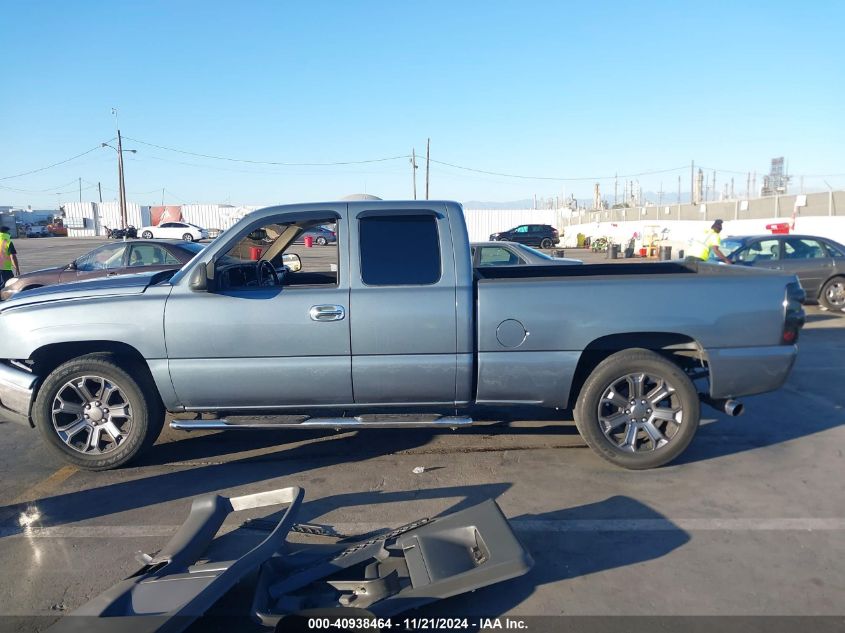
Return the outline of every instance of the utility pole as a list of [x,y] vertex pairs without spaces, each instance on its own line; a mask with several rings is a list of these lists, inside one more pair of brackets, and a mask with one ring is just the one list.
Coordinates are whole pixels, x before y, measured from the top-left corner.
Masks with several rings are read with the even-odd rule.
[[82,180],[80,176],[78,180],[79,186],[79,201],[81,204],[82,200],[82,186],[81,188]]
[[750,198],[751,186],[751,172],[748,172],[747,175],[746,198],[746,200]]
[[165,188],[162,188],[162,193],[161,206],[164,206],[164,202]]
[[121,220],[123,229],[127,229],[127,220],[126,201],[124,175],[122,140],[119,128],[117,131],[117,139],[118,145],[117,150],[118,154],[119,188],[119,203]]
[[615,173],[614,188],[614,206],[617,204],[618,200],[617,201],[618,187],[618,172]]
[[730,186],[730,199],[734,199],[735,197],[734,182],[734,177],[731,177]]
[[680,206],[681,200],[681,177],[679,174],[678,179],[678,187],[677,202]]
[[413,190],[413,199],[415,200],[417,199],[416,188],[416,170],[417,168],[415,154],[415,150],[416,149],[412,148],[412,155],[411,162],[412,168]]
[[695,176],[694,161],[691,161],[691,186],[690,193],[691,201],[690,199],[691,204],[697,204],[697,198],[694,194],[695,190]]
[[659,207],[662,203],[663,193],[662,182],[661,180],[660,187],[658,194],[658,205]]
[[102,203],[102,193],[101,182],[98,181],[98,182],[99,202]]
[[427,139],[426,158],[426,169],[425,192],[425,199],[428,200],[429,198],[429,190],[430,158],[430,138]]
[[713,197],[713,201],[716,201],[717,194],[716,181],[716,172],[714,169],[713,174],[713,183],[712,187]]

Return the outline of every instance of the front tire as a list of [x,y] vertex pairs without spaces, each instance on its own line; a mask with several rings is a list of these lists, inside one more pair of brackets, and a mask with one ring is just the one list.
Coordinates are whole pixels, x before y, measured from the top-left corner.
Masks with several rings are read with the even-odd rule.
[[184,234],[183,233],[182,239],[185,241],[189,242],[193,242],[194,238],[192,234],[188,233]]
[[51,449],[66,461],[82,469],[94,471],[110,470],[129,463],[155,442],[163,427],[164,411],[152,381],[140,367],[133,367],[131,375],[116,364],[112,354],[96,353],[73,359],[59,366],[48,375],[36,398],[33,408],[33,418],[36,426]]
[[819,302],[823,308],[834,311],[841,311],[845,312],[845,277],[832,277],[825,283],[819,295]]
[[580,391],[574,413],[576,425],[583,439],[599,456],[616,465],[633,470],[656,468],[673,460],[686,449],[697,431],[700,419],[700,404],[694,384],[679,366],[653,351],[642,349],[630,349],[613,354],[598,365],[588,377]]
[[147,239],[152,239],[153,237],[153,235],[151,231],[147,230],[148,231],[143,231],[142,236],[142,238]]

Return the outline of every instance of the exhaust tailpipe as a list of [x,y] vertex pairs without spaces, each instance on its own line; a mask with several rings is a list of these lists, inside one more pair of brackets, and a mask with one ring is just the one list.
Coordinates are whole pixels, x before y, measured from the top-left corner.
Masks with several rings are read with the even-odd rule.
[[700,398],[702,402],[710,406],[720,412],[732,417],[736,417],[742,415],[744,411],[744,404],[734,399],[714,399],[702,393]]

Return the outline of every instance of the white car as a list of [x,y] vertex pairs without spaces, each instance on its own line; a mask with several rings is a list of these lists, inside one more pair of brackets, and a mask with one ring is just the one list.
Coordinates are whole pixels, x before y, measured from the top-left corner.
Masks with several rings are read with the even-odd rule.
[[182,239],[186,241],[195,241],[203,239],[208,239],[209,235],[207,230],[198,226],[189,223],[181,222],[166,222],[156,226],[145,226],[138,230],[138,236],[145,239],[160,238]]

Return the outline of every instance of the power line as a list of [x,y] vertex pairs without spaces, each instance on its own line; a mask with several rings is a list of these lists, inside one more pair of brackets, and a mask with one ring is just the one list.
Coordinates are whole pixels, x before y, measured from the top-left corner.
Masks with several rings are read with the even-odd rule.
[[[795,176],[807,178],[841,177],[845,177],[845,173],[841,173],[837,174],[791,174],[790,177]],[[732,174],[743,175],[747,175],[751,170],[741,171],[722,169],[703,166],[699,166],[703,169],[710,171],[714,171]]]
[[[9,187],[0,185],[0,189],[18,192],[23,193],[34,194],[32,193],[47,195],[62,195],[67,194],[76,193],[80,190],[76,189],[65,191],[36,191]],[[92,186],[82,188],[83,191],[92,188]],[[94,184],[93,187],[97,187]]]
[[167,193],[174,197],[182,202],[187,204],[187,200],[179,196],[170,190],[165,188],[166,193]]
[[[211,170],[254,175],[264,174],[275,175],[314,175],[313,172],[299,171],[283,171],[278,169],[242,168],[219,165],[190,162],[165,158],[149,154],[145,154],[143,159],[132,154],[131,162],[141,162],[149,160],[153,160],[173,164],[182,165],[205,170]],[[367,171],[345,172],[347,173],[370,174],[375,173],[379,174],[384,173],[404,173],[405,169],[382,168],[376,171],[369,170]]]
[[467,171],[502,177],[533,180],[564,181],[582,181],[611,180],[619,177],[626,178],[630,178],[648,175],[667,173],[685,170],[686,166],[667,169],[647,171],[633,174],[623,174],[607,176],[581,177],[571,177],[567,178],[546,176],[536,176],[522,175],[490,171],[473,168],[436,160],[432,158],[431,162]]
[[99,145],[82,153],[67,159],[36,169],[9,176],[0,177],[0,180],[6,180],[36,173],[70,162],[97,150],[102,146]]
[[[157,188],[149,191],[139,192],[126,192],[133,195],[137,195],[153,193],[160,191],[160,188]],[[114,192],[118,192],[118,190],[108,187],[104,186],[101,188]],[[92,183],[83,178],[82,181],[96,187],[99,184],[95,183]]]
[[76,178],[71,181],[67,182],[60,185],[39,190],[34,190],[18,188],[14,188],[5,186],[0,186],[0,188],[25,193],[49,193],[55,191],[53,190],[61,189],[70,185],[78,183]]
[[199,157],[232,162],[286,166],[335,166],[359,164],[382,162],[409,158],[407,155],[403,155],[373,159],[352,161],[320,162],[296,162],[264,161],[236,158],[217,156],[183,150],[151,143],[130,137],[123,137],[134,142],[164,150]]

